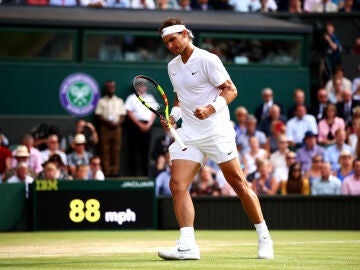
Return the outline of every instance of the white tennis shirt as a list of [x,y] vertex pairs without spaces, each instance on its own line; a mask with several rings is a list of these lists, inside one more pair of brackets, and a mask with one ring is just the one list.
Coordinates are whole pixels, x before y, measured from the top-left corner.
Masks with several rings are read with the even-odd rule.
[[182,127],[179,132],[185,141],[205,138],[216,134],[223,133],[226,127],[230,126],[230,116],[228,106],[224,107],[206,119],[200,120],[194,116],[194,109],[199,106],[205,106],[214,101],[221,91],[217,87],[224,83],[225,81],[231,79],[219,57],[205,50],[195,47],[194,51],[186,63],[183,63],[180,55],[171,60],[168,65],[168,69],[169,77],[180,102],[182,113]]

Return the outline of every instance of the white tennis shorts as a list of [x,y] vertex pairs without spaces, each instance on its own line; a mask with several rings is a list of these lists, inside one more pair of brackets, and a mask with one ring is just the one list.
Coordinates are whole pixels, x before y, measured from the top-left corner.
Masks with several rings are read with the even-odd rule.
[[182,151],[181,146],[176,142],[172,143],[170,147],[169,146],[170,158],[172,160],[181,159],[186,160],[190,160],[202,164],[204,160],[205,156],[211,159],[218,164],[231,160],[238,157],[238,154],[234,136],[227,134],[222,134],[214,136],[211,135],[205,138],[197,140],[189,141],[185,141],[188,150]]

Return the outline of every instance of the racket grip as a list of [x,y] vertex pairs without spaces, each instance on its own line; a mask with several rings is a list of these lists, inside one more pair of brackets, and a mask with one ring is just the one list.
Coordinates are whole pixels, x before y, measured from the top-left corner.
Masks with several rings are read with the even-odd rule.
[[175,127],[171,127],[170,130],[170,131],[172,135],[175,139],[180,145],[182,149],[182,151],[185,151],[187,148],[184,143],[182,139],[180,137],[178,133],[174,128]]

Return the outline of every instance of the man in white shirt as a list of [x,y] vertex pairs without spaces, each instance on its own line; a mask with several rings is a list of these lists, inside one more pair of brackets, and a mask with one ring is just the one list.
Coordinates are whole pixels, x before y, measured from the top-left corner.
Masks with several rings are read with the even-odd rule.
[[67,164],[67,157],[65,153],[60,150],[59,149],[59,139],[57,135],[56,134],[52,134],[48,136],[47,141],[47,149],[41,151],[42,161],[42,163],[46,162],[49,158],[50,156],[54,154],[58,154],[61,157],[63,164]]
[[301,147],[303,143],[303,139],[307,131],[310,131],[315,134],[318,134],[318,128],[316,120],[314,116],[307,113],[307,108],[303,105],[297,105],[295,112],[295,116],[288,121],[286,125],[286,134],[288,138],[290,145],[297,148]]
[[[152,127],[155,120],[156,115],[144,106],[139,100],[135,94],[135,92],[127,97],[125,102],[125,106],[127,114],[129,120],[127,129],[128,133],[128,145],[130,150],[131,148],[131,153],[129,165],[130,175],[133,176],[148,176],[149,158],[149,153],[151,146],[151,139]],[[141,95],[146,102],[150,104],[154,104],[155,100],[153,96],[146,93]],[[146,86],[144,85],[143,91],[146,91]]]
[[[236,192],[249,218],[254,225],[258,234],[258,258],[265,259],[274,259],[272,242],[257,196],[249,186],[242,171],[235,142],[235,132],[230,120],[228,104],[232,102],[237,96],[237,90],[223,64],[218,56],[193,45],[192,41],[194,37],[192,33],[180,19],[168,18],[162,24],[159,29],[163,41],[167,48],[177,56],[168,63],[168,74],[174,88],[175,96],[170,118],[172,124],[182,118],[182,126],[179,130],[179,135],[187,146],[187,150],[183,151],[180,145],[176,140],[169,148],[172,170],[170,185],[177,220],[180,230],[180,238],[176,246],[168,250],[163,250],[158,252],[159,257],[166,260],[178,260],[187,259],[196,260],[200,259],[200,250],[195,240],[194,225],[195,210],[188,189],[204,161],[206,156],[218,164],[226,179]],[[162,120],[163,127],[168,126]]]

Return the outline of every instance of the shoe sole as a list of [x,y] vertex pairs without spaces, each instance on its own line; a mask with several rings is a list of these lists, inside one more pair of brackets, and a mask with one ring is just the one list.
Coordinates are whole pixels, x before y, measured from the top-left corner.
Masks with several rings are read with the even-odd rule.
[[166,260],[200,260],[200,256],[192,256],[184,254],[184,255],[177,257],[172,256],[164,254],[163,254],[160,252],[158,252],[158,256],[163,259]]

